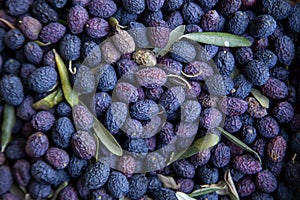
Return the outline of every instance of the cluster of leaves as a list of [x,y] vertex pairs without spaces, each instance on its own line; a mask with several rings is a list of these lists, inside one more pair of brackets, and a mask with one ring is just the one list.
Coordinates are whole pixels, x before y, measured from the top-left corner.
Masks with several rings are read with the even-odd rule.
[[[243,37],[221,32],[207,32],[184,34],[185,30],[185,25],[178,27],[171,32],[169,40],[166,46],[162,49],[158,48],[153,49],[153,52],[158,56],[163,56],[167,54],[173,44],[177,41],[183,38],[206,44],[229,47],[239,47],[250,46],[250,41]],[[69,79],[69,72],[60,55],[54,50],[53,50],[60,77],[60,85],[54,91],[44,98],[33,105],[34,109],[42,109],[46,110],[52,108],[60,102],[65,99],[70,105],[72,107],[80,103],[79,97],[73,89]],[[188,195],[181,192],[177,192],[177,198],[181,200],[190,200],[194,197],[213,192],[223,195],[230,195],[231,199],[239,199],[229,171],[227,171],[224,177],[224,181],[221,181],[217,184],[201,186],[201,189],[195,191]],[[96,117],[94,117],[94,121],[93,130],[97,140],[98,148],[99,146],[99,140],[111,153],[120,156],[124,153],[121,147],[112,135]],[[194,141],[192,145],[186,150],[172,157],[169,164],[179,159],[187,158],[199,152],[214,146],[219,143],[219,137],[213,134],[209,134]],[[4,110],[4,119],[2,129],[2,137],[6,137],[5,139],[1,139],[1,142],[7,143],[9,140],[15,117],[14,111],[7,105]],[[237,138],[221,128],[218,128],[221,133],[228,139],[245,150],[256,155],[261,162],[258,154]],[[173,178],[160,175],[158,176],[166,188],[178,189],[178,186]],[[252,90],[253,96],[260,102],[262,106],[267,108],[269,103],[267,98],[263,96],[258,90]],[[66,187],[67,183],[63,183],[62,188]],[[2,144],[1,143],[2,148],[5,148],[6,144]]]

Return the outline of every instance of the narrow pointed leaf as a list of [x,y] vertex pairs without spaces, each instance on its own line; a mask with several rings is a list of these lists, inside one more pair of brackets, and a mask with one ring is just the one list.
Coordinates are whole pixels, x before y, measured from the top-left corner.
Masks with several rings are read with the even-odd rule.
[[259,155],[259,154],[244,143],[236,137],[226,131],[222,128],[221,127],[217,127],[217,128],[221,133],[223,135],[229,140],[233,143],[240,147],[246,151],[247,151],[254,154],[258,159],[261,165],[262,163],[261,159]]
[[251,91],[251,93],[255,98],[261,105],[261,106],[265,108],[269,108],[269,99],[265,96],[258,90],[253,88]]
[[224,176],[224,180],[226,183],[228,189],[229,195],[231,200],[239,200],[239,196],[235,186],[232,178],[230,172],[229,168],[225,173]]
[[211,193],[215,192],[222,191],[226,190],[227,187],[225,182],[223,181],[221,181],[216,184],[201,186],[202,188],[199,189],[194,191],[188,195],[191,197],[197,197],[202,195]]
[[70,105],[72,107],[75,105],[77,105],[79,101],[78,98],[77,93],[74,91],[73,90],[69,79],[69,75],[68,70],[65,65],[61,57],[56,51],[55,49],[53,50],[55,57],[56,63],[59,73],[61,83],[64,96],[66,100]]
[[167,44],[163,49],[159,48],[155,48],[153,51],[156,53],[157,53],[158,56],[162,56],[166,55],[169,51],[171,47],[175,42],[179,40],[180,37],[184,34],[185,30],[185,25],[182,25],[175,28],[175,29],[170,32],[169,40]]
[[2,131],[1,138],[1,152],[4,152],[6,147],[11,139],[12,131],[13,128],[16,122],[16,117],[15,110],[14,106],[10,105],[6,103],[4,106],[3,116],[3,120],[1,130]]
[[48,110],[54,107],[62,101],[63,101],[64,98],[63,93],[61,88],[60,87],[58,88],[47,96],[33,104],[33,108],[37,110]]
[[[112,153],[118,156],[122,156],[123,154],[123,149],[112,135],[96,117],[94,115],[94,122],[93,129],[99,139],[104,146]],[[98,157],[98,151],[96,156]]]
[[94,133],[94,138],[96,142],[96,155],[95,158],[97,163],[99,159],[99,158],[98,154],[99,156],[100,146],[100,141],[97,135],[95,134]]
[[[176,159],[177,160],[189,157],[199,152],[212,147],[219,143],[219,138],[217,135],[213,134],[207,134],[207,135],[194,141],[192,145],[185,151],[181,153],[178,153],[172,160],[173,163]],[[171,163],[170,161],[169,165]]]
[[193,198],[182,192],[176,192],[176,196],[178,200],[195,200],[197,199]]
[[215,46],[234,47],[244,47],[251,46],[251,42],[247,39],[241,36],[239,36],[227,33],[221,32],[199,32],[195,33],[191,33],[183,35],[181,38],[185,38],[202,43],[206,44],[217,45]]

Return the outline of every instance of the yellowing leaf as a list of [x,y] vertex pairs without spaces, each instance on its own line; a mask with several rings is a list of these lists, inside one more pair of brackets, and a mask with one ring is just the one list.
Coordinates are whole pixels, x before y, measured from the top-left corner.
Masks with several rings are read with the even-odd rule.
[[269,99],[265,96],[258,90],[253,88],[251,91],[251,93],[255,98],[261,105],[261,106],[265,108],[269,108]]
[[69,73],[62,59],[55,49],[54,48],[53,52],[55,56],[56,63],[58,70],[62,87],[63,93],[66,100],[70,105],[72,107],[75,105],[77,105],[79,101],[77,94],[75,91],[73,91],[69,78]]
[[159,180],[163,183],[164,187],[177,190],[178,188],[179,190],[179,186],[176,182],[173,177],[163,176],[165,175],[158,174],[158,176]]
[[48,110],[52,108],[62,101],[63,101],[64,97],[63,93],[61,88],[60,87],[58,88],[47,96],[33,104],[33,108],[37,110]]

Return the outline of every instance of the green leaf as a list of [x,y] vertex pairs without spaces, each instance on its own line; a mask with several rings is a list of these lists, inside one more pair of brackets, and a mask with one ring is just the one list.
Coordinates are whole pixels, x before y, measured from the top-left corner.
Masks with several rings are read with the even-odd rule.
[[[123,149],[112,135],[97,118],[94,115],[94,122],[93,129],[99,139],[104,146],[112,153],[118,156],[122,156],[123,154]],[[97,157],[99,156],[97,155],[96,155]]]
[[238,194],[232,178],[230,172],[229,168],[225,173],[224,176],[224,180],[226,183],[228,189],[229,195],[231,200],[239,200],[239,196]]
[[162,182],[164,187],[176,190],[179,189],[180,186],[178,185],[173,177],[163,176],[165,175],[158,174],[158,177],[161,182]]
[[58,88],[47,96],[33,104],[33,108],[37,110],[48,110],[54,107],[62,101],[63,101],[64,97],[63,93],[61,88],[60,87]]
[[214,45],[218,46],[231,47],[244,47],[251,46],[251,42],[247,39],[241,36],[239,36],[227,33],[221,32],[198,32],[196,33],[192,33],[186,34],[180,37],[180,38],[184,38],[199,42],[201,43]]
[[176,196],[178,200],[195,200],[197,199],[193,198],[182,192],[176,192]]
[[97,135],[94,134],[94,138],[96,142],[96,155],[95,158],[97,163],[99,159],[99,158],[98,154],[99,156],[100,146],[100,141]]
[[179,40],[180,37],[184,34],[185,30],[185,25],[182,25],[175,28],[175,29],[171,31],[169,36],[169,40],[167,44],[163,49],[159,48],[155,48],[153,51],[158,54],[156,55],[158,56],[162,56],[166,55],[169,51],[171,47],[175,42]]
[[72,107],[75,105],[77,105],[79,101],[77,93],[74,91],[73,90],[69,79],[69,75],[68,70],[65,65],[61,57],[56,51],[57,50],[53,49],[53,52],[55,56],[56,63],[59,73],[61,83],[64,96],[66,100],[70,105]]
[[207,134],[207,135],[194,141],[192,145],[184,152],[177,154],[177,156],[171,160],[173,163],[176,159],[177,160],[189,157],[199,152],[212,147],[219,143],[219,138],[217,135],[213,134]]
[[6,103],[4,106],[3,116],[3,120],[1,130],[2,131],[1,138],[1,152],[4,152],[7,145],[11,139],[12,131],[13,128],[16,122],[16,117],[15,110],[14,106],[10,105]]
[[223,181],[221,181],[216,184],[208,185],[202,185],[200,189],[196,190],[189,194],[190,197],[197,197],[202,195],[211,193],[221,191],[223,191],[227,189],[226,183]]
[[258,90],[253,88],[251,91],[251,93],[255,98],[261,105],[261,106],[265,108],[269,108],[269,99],[265,96]]
[[236,137],[226,131],[222,128],[221,127],[217,127],[217,128],[222,134],[223,135],[229,140],[246,151],[247,151],[254,154],[258,159],[260,163],[261,165],[262,163],[261,159],[258,153],[245,144],[240,140]]

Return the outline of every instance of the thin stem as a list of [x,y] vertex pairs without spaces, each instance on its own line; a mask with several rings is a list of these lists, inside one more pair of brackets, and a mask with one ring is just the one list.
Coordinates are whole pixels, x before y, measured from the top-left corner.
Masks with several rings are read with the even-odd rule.
[[52,200],[56,200],[58,196],[59,193],[67,186],[68,186],[69,183],[67,182],[63,182],[57,189],[53,195],[51,199]]
[[7,25],[10,29],[16,29],[16,27],[10,22],[2,18],[0,18],[0,21]]
[[182,71],[181,72],[185,77],[190,78],[194,78],[203,74],[202,70],[201,72],[200,70],[197,74],[191,75],[189,75],[185,73]]
[[40,46],[43,46],[41,47],[47,46],[51,44],[50,42],[46,43],[44,43],[38,40],[33,41]]
[[295,159],[296,161],[297,154],[295,153],[292,158],[293,165],[294,163],[295,165]]
[[69,68],[68,69],[71,74],[76,74],[77,70],[75,66],[73,69],[72,65],[72,61],[70,59],[69,64]]
[[183,81],[188,87],[190,90],[192,88],[189,82],[180,76],[171,74],[168,74],[167,77],[172,77],[177,78]]

